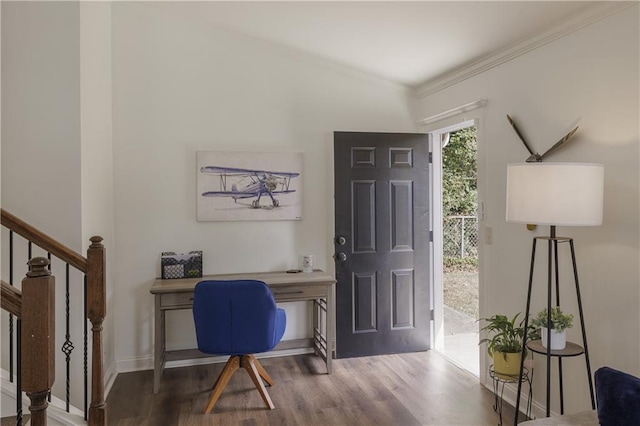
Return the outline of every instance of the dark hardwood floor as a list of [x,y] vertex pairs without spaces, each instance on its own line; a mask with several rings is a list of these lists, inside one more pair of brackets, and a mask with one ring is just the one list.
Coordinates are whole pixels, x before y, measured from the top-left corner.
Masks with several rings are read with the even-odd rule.
[[[107,399],[109,425],[163,426],[178,425],[386,425],[498,425],[498,416],[493,410],[494,397],[491,392],[479,384],[478,379],[450,363],[433,351],[414,353],[334,360],[334,374],[328,376],[321,359],[312,355],[303,355],[261,359],[262,364],[276,383],[268,390],[275,405],[275,410],[267,410],[247,373],[242,370],[236,372],[211,413],[207,415],[203,414],[212,387],[224,364],[218,364],[168,369],[164,372],[159,393],[153,396],[153,371],[147,371],[119,374]],[[513,424],[513,409],[504,404],[504,424]]]

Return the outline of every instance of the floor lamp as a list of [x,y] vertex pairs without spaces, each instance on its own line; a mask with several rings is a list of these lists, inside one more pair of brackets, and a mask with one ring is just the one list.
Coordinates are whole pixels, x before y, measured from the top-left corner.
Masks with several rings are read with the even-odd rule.
[[[560,306],[560,294],[558,252],[558,244],[568,244],[570,249],[583,343],[583,347],[571,343],[566,350],[551,350],[551,333],[547,333],[546,349],[529,342],[526,346],[534,352],[546,354],[547,367],[546,400],[546,416],[550,416],[550,397],[551,357],[558,357],[558,367],[561,413],[564,412],[562,373],[562,357],[584,354],[585,358],[592,406],[595,410],[595,401],[580,292],[573,240],[572,238],[556,236],[556,226],[596,226],[602,224],[604,167],[600,164],[568,163],[539,163],[508,164],[507,175],[506,218],[508,222],[550,226],[550,235],[542,237],[537,236],[533,238],[523,341],[527,342],[527,337],[537,241],[540,240],[548,242],[547,303],[548,324],[551,320],[552,296],[555,290],[555,306]],[[522,383],[518,381],[514,426],[517,425]],[[520,375],[523,370],[526,347],[523,345]]]

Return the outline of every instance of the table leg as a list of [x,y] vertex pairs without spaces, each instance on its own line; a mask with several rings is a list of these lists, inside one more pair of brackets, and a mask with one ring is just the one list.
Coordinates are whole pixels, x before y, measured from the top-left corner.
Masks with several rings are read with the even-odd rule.
[[332,373],[332,360],[334,356],[335,348],[335,285],[330,285],[327,292],[326,329],[327,351],[327,357],[326,361],[327,371],[328,375]]
[[156,394],[159,392],[161,378],[165,361],[165,311],[160,308],[160,295],[155,295],[155,322],[154,345],[154,372],[153,393]]
[[321,309],[319,305],[318,300],[314,299],[311,304],[312,306],[312,312],[313,322],[312,326],[313,334],[313,342],[314,354],[317,356],[321,355],[322,352],[318,342],[319,338],[317,334],[321,334],[321,326],[320,315]]

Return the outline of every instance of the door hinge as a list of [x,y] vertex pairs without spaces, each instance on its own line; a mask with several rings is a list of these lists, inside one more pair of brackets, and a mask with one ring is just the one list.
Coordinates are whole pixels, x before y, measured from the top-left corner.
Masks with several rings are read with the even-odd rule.
[[435,318],[434,311],[432,308],[429,313],[430,319],[432,322]]
[[433,242],[434,240],[434,236],[433,231],[429,231],[429,242]]
[[431,152],[429,152],[428,161],[430,164],[433,163],[433,153]]

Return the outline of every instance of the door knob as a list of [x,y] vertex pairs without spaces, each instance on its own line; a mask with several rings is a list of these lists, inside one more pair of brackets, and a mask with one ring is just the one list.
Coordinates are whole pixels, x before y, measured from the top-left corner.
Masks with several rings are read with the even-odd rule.
[[336,254],[336,258],[337,260],[342,262],[346,261],[347,257],[347,255],[343,252],[341,252]]
[[336,244],[341,245],[345,245],[346,243],[346,238],[343,236],[339,236],[335,238],[335,240]]

